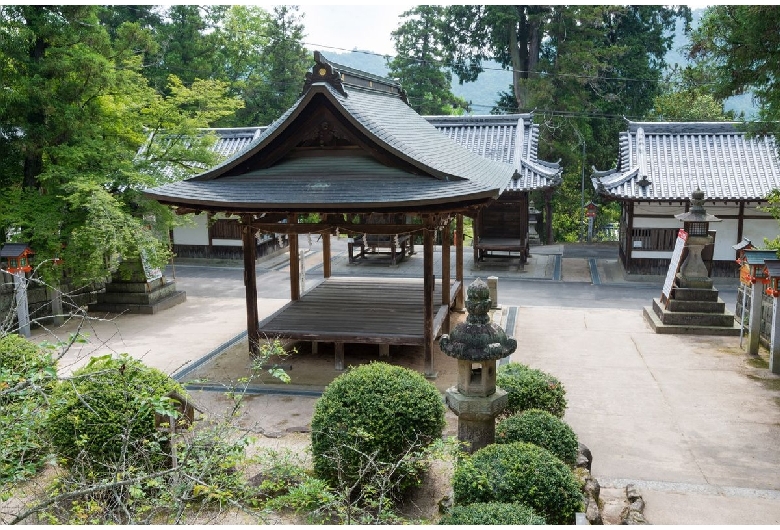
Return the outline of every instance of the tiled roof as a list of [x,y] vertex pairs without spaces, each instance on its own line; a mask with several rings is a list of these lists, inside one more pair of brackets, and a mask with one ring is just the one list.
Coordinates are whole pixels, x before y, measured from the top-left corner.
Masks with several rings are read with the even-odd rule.
[[522,191],[554,187],[560,184],[562,168],[557,162],[552,163],[538,160],[539,126],[533,123],[533,114],[522,114],[471,116],[426,116],[425,118],[441,132],[462,146],[483,157],[513,165],[517,172],[507,189],[514,191]]
[[599,193],[610,198],[655,201],[689,199],[697,187],[704,191],[706,200],[763,200],[770,191],[780,187],[780,162],[774,137],[766,136],[749,138],[746,132],[738,130],[738,124],[729,122],[628,122],[628,131],[620,133],[620,157],[616,168],[605,172],[593,172],[592,181]]
[[[381,89],[393,87],[391,81],[380,89],[372,88],[373,81],[366,87],[341,82],[340,76],[325,72],[330,65],[319,62],[307,76],[307,90],[289,110],[241,151],[212,169],[184,181],[169,184],[145,191],[147,196],[169,204],[198,206],[205,209],[238,208],[274,210],[300,205],[316,205],[324,209],[353,208],[357,205],[382,203],[383,208],[415,205],[427,207],[497,198],[510,182],[515,171],[511,164],[490,160],[463,148],[446,137],[403,102],[401,94]],[[311,107],[326,106],[387,153],[397,158],[400,166],[412,166],[410,172],[389,168],[383,174],[397,181],[380,184],[375,175],[381,173],[381,164],[373,160],[349,167],[364,170],[362,174],[347,174],[347,169],[338,164],[329,164],[330,171],[323,173],[301,163],[279,163],[268,168],[228,177],[251,160],[261,160],[264,154],[302,113],[311,111]],[[306,171],[317,179],[315,188],[296,179],[306,178]],[[328,151],[316,157],[324,165]],[[342,185],[350,180],[350,193],[346,193]]]
[[[562,169],[558,163],[552,163],[538,160],[539,125],[534,125],[532,113],[494,116],[423,116],[426,120],[447,137],[476,154],[491,160],[513,165],[517,171],[519,178],[513,178],[507,189],[515,191],[520,191],[549,188],[559,184]],[[219,138],[212,149],[226,157],[234,155],[246,149],[266,128],[261,126],[241,129],[214,129]]]

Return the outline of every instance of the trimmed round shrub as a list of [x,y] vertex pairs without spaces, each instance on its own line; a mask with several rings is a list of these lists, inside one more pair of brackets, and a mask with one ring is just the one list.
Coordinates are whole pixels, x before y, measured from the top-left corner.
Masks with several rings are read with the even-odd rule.
[[578,452],[578,440],[576,435],[569,425],[561,419],[554,416],[548,412],[536,409],[529,409],[518,415],[511,416],[499,422],[496,427],[495,443],[528,442],[547,449],[565,463],[571,466],[575,465]]
[[529,507],[519,503],[505,503],[492,502],[488,503],[477,503],[454,506],[451,511],[440,519],[438,525],[546,525],[545,519],[537,514]]
[[168,459],[161,446],[166,440],[165,433],[158,430],[155,424],[155,412],[170,410],[172,404],[166,396],[173,391],[183,396],[187,394],[179,384],[162,372],[122,353],[119,357],[104,356],[92,358],[87,365],[75,371],[71,379],[62,381],[55,387],[47,429],[58,455],[68,467],[77,465],[96,472],[116,472],[131,465],[136,468],[160,469]]
[[575,513],[582,508],[581,486],[572,470],[558,458],[545,449],[526,442],[516,442],[507,444],[493,444],[481,449],[458,463],[453,476],[454,502],[459,505],[484,502],[519,503],[525,504],[544,517],[548,524],[575,524]]
[[501,417],[506,417],[517,414],[525,410],[534,409],[544,410],[559,418],[564,416],[567,403],[564,388],[561,382],[551,375],[540,370],[531,368],[520,363],[509,363],[499,367],[497,371],[497,386],[508,392],[508,406],[502,413]]
[[445,422],[442,396],[433,384],[413,370],[378,362],[352,369],[329,384],[316,404],[312,420],[312,449],[315,475],[337,488],[357,486],[358,490],[373,478],[390,472],[390,482],[397,485],[391,489],[399,493],[418,483],[424,464],[417,458],[426,447],[441,437]]
[[56,379],[56,364],[49,352],[17,335],[0,335],[0,393],[0,444],[0,485],[28,477],[35,473],[41,466],[48,450],[47,437],[42,434],[42,427],[46,402],[45,397],[51,390]]

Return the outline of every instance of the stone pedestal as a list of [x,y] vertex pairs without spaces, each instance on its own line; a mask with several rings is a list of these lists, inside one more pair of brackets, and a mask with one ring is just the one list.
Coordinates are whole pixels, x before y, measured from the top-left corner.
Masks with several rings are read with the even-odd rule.
[[685,261],[676,276],[677,283],[681,288],[702,289],[712,289],[713,283],[701,256],[703,250],[705,246],[712,243],[713,239],[708,236],[689,236],[685,245],[688,250],[688,254]]
[[458,417],[458,439],[468,444],[467,450],[471,453],[495,442],[495,419],[506,407],[508,403],[508,393],[498,387],[492,395],[484,397],[468,396],[459,392],[457,387],[450,387],[446,392],[445,396],[446,404]]
[[112,277],[112,281],[106,284],[105,292],[97,294],[97,303],[89,305],[89,312],[132,313],[130,314],[153,314],[186,301],[186,293],[182,291],[177,291],[175,281],[169,281],[164,276],[148,281],[140,261],[123,262],[118,270]]

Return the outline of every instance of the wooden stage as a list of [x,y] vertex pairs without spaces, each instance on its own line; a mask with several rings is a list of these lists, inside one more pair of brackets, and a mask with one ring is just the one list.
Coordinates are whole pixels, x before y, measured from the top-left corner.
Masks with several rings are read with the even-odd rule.
[[[354,343],[370,343],[384,345],[424,345],[423,279],[410,278],[371,278],[363,277],[335,278],[331,277],[321,282],[301,296],[299,300],[290,302],[260,323],[260,335],[315,342]],[[447,305],[441,303],[441,280],[436,280],[434,295],[434,336],[438,336],[449,313]],[[455,300],[455,295],[460,287],[459,282],[452,282],[450,300]]]

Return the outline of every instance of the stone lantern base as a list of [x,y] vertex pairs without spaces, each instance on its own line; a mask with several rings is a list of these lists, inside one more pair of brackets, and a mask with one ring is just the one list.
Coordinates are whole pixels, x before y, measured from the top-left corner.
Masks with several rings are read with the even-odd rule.
[[492,395],[484,397],[466,396],[461,394],[454,385],[445,392],[446,405],[458,416],[458,439],[466,443],[468,447],[467,450],[471,453],[494,442],[495,438],[495,419],[506,407],[508,403],[508,397],[507,392],[499,388]]

